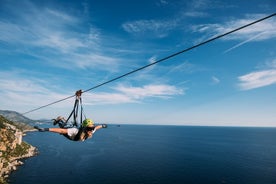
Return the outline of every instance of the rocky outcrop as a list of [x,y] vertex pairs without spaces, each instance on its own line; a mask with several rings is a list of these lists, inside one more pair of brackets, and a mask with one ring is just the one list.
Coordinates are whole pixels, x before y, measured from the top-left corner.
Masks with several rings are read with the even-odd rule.
[[17,166],[21,165],[24,163],[21,161],[19,161],[23,158],[27,158],[33,156],[37,154],[37,149],[34,147],[23,141],[22,140],[23,133],[22,130],[17,129],[12,123],[12,122],[8,120],[1,116],[0,117],[0,183],[6,183],[6,179],[11,171],[17,170]]

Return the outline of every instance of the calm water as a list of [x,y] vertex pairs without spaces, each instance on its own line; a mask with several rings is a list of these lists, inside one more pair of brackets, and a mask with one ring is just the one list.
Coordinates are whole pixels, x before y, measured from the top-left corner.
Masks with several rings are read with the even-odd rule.
[[111,126],[109,128],[100,130],[95,134],[94,138],[83,142],[72,142],[57,134],[36,132],[30,133],[23,139],[39,149],[39,155],[25,160],[25,164],[20,167],[18,171],[12,173],[10,179],[10,183],[15,184],[44,184],[48,183],[81,184],[91,183],[96,184],[116,183],[121,184],[172,184],[177,183],[182,184],[221,183],[242,184],[240,183],[253,184],[276,184],[276,128],[250,128],[216,127],[163,126],[122,125],[121,127]]

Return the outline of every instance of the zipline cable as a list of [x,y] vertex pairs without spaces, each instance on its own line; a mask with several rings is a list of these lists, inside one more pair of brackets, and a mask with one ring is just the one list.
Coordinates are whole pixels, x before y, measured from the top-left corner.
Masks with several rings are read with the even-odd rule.
[[[216,40],[225,36],[233,33],[250,26],[259,22],[263,21],[272,17],[276,15],[276,13],[274,13],[272,14],[267,16],[252,22],[235,29],[225,33],[219,35],[214,37],[195,45],[180,51],[163,58],[156,61],[147,65],[145,65],[141,67],[129,72],[114,78],[107,81],[94,86],[90,88],[83,91],[81,92],[84,93],[100,87],[107,84],[115,81],[132,74],[149,67],[156,64],[163,62],[171,58],[201,46]],[[75,95],[72,95],[57,101],[42,106],[23,113],[22,112],[23,115],[31,112],[36,111],[40,109],[60,102],[71,98],[75,97]]]

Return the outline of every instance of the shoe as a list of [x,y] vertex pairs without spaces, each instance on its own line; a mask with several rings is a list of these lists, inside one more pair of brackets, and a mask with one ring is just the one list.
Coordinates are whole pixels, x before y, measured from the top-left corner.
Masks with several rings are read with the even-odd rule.
[[64,117],[60,116],[59,116],[55,119],[58,120],[64,120]]
[[55,119],[51,119],[53,120],[53,124],[54,126],[61,123],[60,122],[62,119],[64,122],[65,118],[61,116],[59,116]]
[[57,123],[58,123],[56,119],[52,119],[54,127]]

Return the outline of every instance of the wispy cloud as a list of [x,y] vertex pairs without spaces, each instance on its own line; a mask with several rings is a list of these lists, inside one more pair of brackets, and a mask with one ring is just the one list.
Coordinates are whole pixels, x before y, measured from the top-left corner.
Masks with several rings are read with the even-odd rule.
[[156,4],[159,6],[166,6],[171,7],[171,5],[175,6],[179,6],[179,9],[167,16],[162,18],[143,19],[131,21],[126,22],[122,24],[122,28],[127,32],[134,35],[143,36],[149,36],[153,38],[162,38],[170,36],[170,34],[176,31],[183,31],[183,28],[187,28],[187,17],[193,18],[204,17],[210,16],[204,10],[208,9],[214,6],[214,4],[212,1],[212,6],[210,6],[211,2],[208,0],[192,0],[188,2],[184,1],[173,2],[161,0]]
[[30,77],[24,77],[17,71],[12,71],[8,72],[0,72],[1,77],[0,80],[0,91],[1,95],[0,104],[7,109],[11,109],[16,110],[20,112],[23,112],[36,107],[47,104],[56,100],[59,100],[69,95],[67,94],[61,93],[57,90],[53,90],[56,86],[50,86],[47,81],[38,78]]
[[[259,41],[274,38],[276,37],[276,33],[275,29],[276,23],[276,19],[272,17],[272,18],[266,20],[255,24],[251,26],[241,30],[225,38],[226,39],[249,39],[255,36],[256,35],[261,34],[254,40]],[[221,33],[225,31],[240,27],[241,26],[245,25],[265,16],[267,15],[257,14],[253,14],[251,15],[247,15],[247,18],[243,19],[235,20],[227,22],[224,29],[220,29],[221,31],[217,33]]]
[[248,90],[262,87],[271,85],[276,84],[276,66],[275,62],[276,60],[274,60],[270,62],[271,63],[266,66],[270,69],[264,69],[259,71],[255,71],[244,75],[239,77],[238,76],[239,83],[238,85],[241,90]]
[[78,69],[94,69],[94,71],[105,71],[114,72],[118,70],[119,64],[120,59],[115,57],[111,57],[100,54],[95,53],[90,53],[85,54],[77,53],[71,53],[70,55],[71,57],[62,58],[61,60],[62,62],[57,63],[54,61],[53,65],[55,65],[63,68],[67,68],[68,70],[75,69],[74,66]]
[[167,98],[173,95],[178,95],[183,94],[183,90],[179,89],[178,90],[175,86],[160,84],[162,85],[146,85],[142,87],[133,87],[119,86],[115,88],[118,91],[134,98],[135,99],[142,99],[146,97],[150,97]]
[[192,73],[200,69],[195,65],[190,62],[187,61],[180,64],[176,65],[175,64],[172,68],[171,66],[168,73]]
[[133,21],[127,22],[122,25],[123,28],[126,32],[138,35],[148,35],[161,38],[165,37],[168,35],[169,31],[173,30],[178,24],[178,20],[136,20],[138,21]]
[[[276,33],[275,29],[276,25],[276,18],[272,18],[267,20],[260,22],[236,32],[223,38],[225,40],[249,40],[251,39],[255,41],[260,41],[268,39],[275,38],[276,37]],[[204,33],[205,37],[200,39],[206,39],[206,37],[214,36],[222,34],[230,31],[236,28],[243,26],[267,15],[257,14],[247,14],[246,18],[227,21],[221,24],[215,23],[217,24],[205,24],[195,25],[191,27],[192,31],[195,32]]]
[[160,0],[159,2],[163,5],[167,5],[168,3],[168,1],[164,0]]
[[22,44],[31,46],[42,47],[47,47],[57,49],[63,52],[68,50],[73,50],[77,48],[82,45],[82,40],[72,36],[73,32],[68,31],[67,27],[71,25],[77,24],[81,23],[77,21],[77,19],[65,13],[53,10],[47,9],[42,9],[29,4],[25,6],[30,9],[26,14],[21,11],[17,13],[15,8],[10,10],[15,12],[13,19],[13,21],[7,21],[3,19],[0,21],[0,25],[1,29],[6,34],[1,34],[0,39],[6,42],[13,44]]
[[247,43],[254,40],[255,39],[256,39],[265,33],[265,32],[261,33],[260,33],[242,42],[238,44],[237,44],[234,46],[230,48],[223,52],[224,54],[229,52]]
[[[68,69],[79,69],[83,69],[84,67],[98,69],[98,68],[109,71],[113,71],[121,63],[117,62],[121,59],[113,55],[116,51],[106,53],[102,53],[105,44],[110,42],[108,38],[102,38],[101,35],[100,30],[94,26],[86,22],[85,17],[78,17],[53,8],[38,7],[29,2],[21,5],[29,11],[16,11],[16,8],[9,7],[13,15],[9,20],[0,19],[0,27],[1,31],[0,38],[0,42],[10,45],[13,49],[13,53],[23,53],[35,57],[40,61],[45,61],[44,65],[46,65]],[[81,30],[84,26],[87,30]],[[106,67],[107,64],[110,67]],[[2,47],[1,49],[6,49]]]
[[92,93],[87,95],[86,103],[90,103],[94,105],[97,104],[112,104],[133,103],[140,103],[147,98],[161,98],[163,99],[170,98],[176,95],[183,95],[184,91],[181,89],[179,89],[174,86],[163,84],[159,84],[161,85],[147,85],[140,87],[136,87],[130,86],[120,85],[112,89],[116,92],[106,93]]
[[[0,87],[1,97],[0,102],[4,107],[18,108],[21,113],[27,109],[35,108],[64,98],[73,95],[68,93],[71,91],[59,89],[59,87],[50,85],[48,81],[40,79],[33,77],[22,77],[22,71],[0,72],[1,77],[0,82]],[[139,87],[128,86],[124,85],[120,85],[113,88],[111,92],[87,93],[85,95],[86,97],[85,102],[88,104],[111,104],[134,103],[140,103],[144,100],[148,98],[160,98],[165,99],[184,94],[184,90],[171,85],[163,84],[157,85],[146,85]],[[67,102],[60,106],[67,107],[72,105]],[[12,99],[12,104],[10,104],[10,99]]]
[[195,17],[196,18],[201,17],[205,17],[210,16],[206,13],[204,12],[192,11],[188,11],[190,12],[186,12],[185,11],[184,16],[191,17]]
[[219,80],[216,76],[212,76],[211,80],[212,78],[212,84],[216,84],[220,83],[220,78]]

